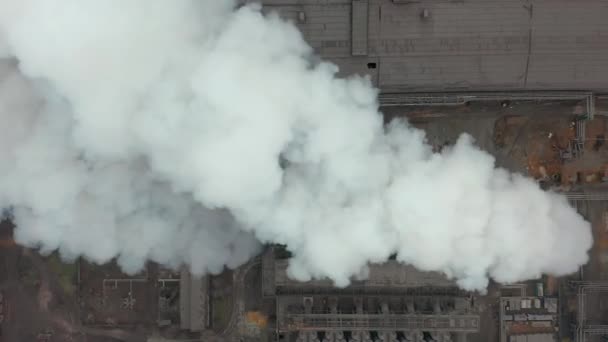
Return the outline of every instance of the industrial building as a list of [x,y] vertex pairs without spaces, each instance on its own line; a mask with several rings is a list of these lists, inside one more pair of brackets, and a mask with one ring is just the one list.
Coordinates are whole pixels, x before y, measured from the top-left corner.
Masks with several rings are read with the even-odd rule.
[[318,341],[401,341],[405,342],[414,341],[466,341],[467,334],[478,332],[480,325],[480,317],[469,294],[457,288],[456,284],[439,273],[418,271],[413,267],[392,261],[381,264],[370,265],[370,271],[367,279],[354,282],[346,288],[335,288],[329,280],[313,280],[306,282],[299,282],[289,279],[286,272],[288,260],[283,258],[271,247],[262,257],[262,293],[267,298],[272,298],[276,304],[276,320],[275,324],[277,335],[285,341],[309,342]]
[[553,297],[535,296],[534,297],[528,296],[522,297],[519,296],[515,297],[502,297],[500,300],[500,342],[554,342],[558,341],[559,322],[558,309],[558,299]]
[[[604,92],[608,90],[608,45],[605,40],[608,33],[608,1],[531,0],[322,0],[261,0],[265,10],[276,12],[295,23],[318,55],[337,64],[342,75],[360,74],[369,76],[374,84],[384,93],[437,92],[517,91],[549,91],[582,90]],[[241,0],[245,2],[260,2],[260,0]]]

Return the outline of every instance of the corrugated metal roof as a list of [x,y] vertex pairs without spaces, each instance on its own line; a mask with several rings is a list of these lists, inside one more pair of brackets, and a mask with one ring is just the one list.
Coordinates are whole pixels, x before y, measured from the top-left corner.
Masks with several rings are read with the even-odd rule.
[[[453,1],[445,0],[422,0],[408,4],[396,4],[389,0],[346,1],[340,0],[262,0],[268,9],[277,11],[297,24],[307,40],[320,55],[348,69],[345,73],[369,74],[382,90],[414,90],[419,91],[452,90],[567,89],[608,90],[608,46],[605,42],[608,36],[608,0],[590,0],[583,3],[566,0],[484,0]],[[377,69],[367,69],[368,59],[353,59],[352,54],[362,54],[366,49],[369,60],[377,64]],[[298,22],[296,14],[305,11],[306,23]],[[361,17],[362,9],[367,7],[367,20],[364,25]],[[425,19],[421,14],[425,8],[429,16]],[[362,36],[367,30],[367,40]]]

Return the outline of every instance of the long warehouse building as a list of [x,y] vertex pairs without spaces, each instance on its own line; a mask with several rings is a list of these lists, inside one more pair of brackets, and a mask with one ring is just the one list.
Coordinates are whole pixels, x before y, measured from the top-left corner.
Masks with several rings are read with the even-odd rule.
[[[343,75],[356,74],[369,75],[375,85],[384,93],[417,92],[519,91],[540,90],[547,91],[580,90],[599,92],[608,92],[608,0],[418,0],[261,0],[265,10],[277,12],[297,25],[304,37],[320,56],[337,64]],[[260,2],[260,0],[241,0],[247,2]]]

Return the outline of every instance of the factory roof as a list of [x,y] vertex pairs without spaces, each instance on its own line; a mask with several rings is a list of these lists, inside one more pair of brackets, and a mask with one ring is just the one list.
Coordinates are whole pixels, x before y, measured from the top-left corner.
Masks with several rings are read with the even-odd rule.
[[386,92],[413,91],[552,90],[608,90],[608,26],[608,0],[590,0],[583,3],[566,0],[472,0],[463,1],[443,0],[398,1],[384,0],[262,0],[266,10],[275,11],[294,22],[318,54],[338,64],[343,75],[356,73],[370,76],[377,87]]
[[[420,271],[409,265],[402,264],[396,261],[389,261],[382,264],[374,264],[370,266],[368,278],[362,281],[354,281],[350,287],[389,287],[393,288],[416,287],[425,287],[429,286],[436,287],[451,287],[455,286],[455,282],[446,278],[443,274],[436,272],[426,272]],[[328,279],[314,280],[303,283],[290,279],[287,275],[288,260],[275,260],[275,286],[308,287],[330,287],[334,284]]]

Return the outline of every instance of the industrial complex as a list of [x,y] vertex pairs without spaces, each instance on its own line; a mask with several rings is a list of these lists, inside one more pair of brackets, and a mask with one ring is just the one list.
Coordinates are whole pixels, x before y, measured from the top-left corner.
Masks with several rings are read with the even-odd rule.
[[[241,267],[213,275],[192,275],[187,267],[175,271],[152,263],[141,274],[125,275],[115,264],[97,265],[79,259],[69,264],[58,261],[57,255],[41,256],[36,251],[14,244],[11,224],[5,221],[0,228],[0,342],[184,341],[245,342],[255,341],[316,342],[608,342],[608,147],[605,142],[608,132],[608,0],[240,0],[241,4],[261,2],[265,12],[274,12],[294,23],[319,56],[338,65],[341,76],[356,75],[367,76],[379,92],[379,104],[386,118],[403,117],[427,132],[429,144],[438,149],[453,142],[461,132],[468,132],[495,157],[498,165],[537,179],[541,187],[565,194],[573,207],[593,225],[594,244],[589,263],[572,276],[557,278],[547,275],[521,284],[490,284],[487,293],[465,291],[443,273],[425,272],[393,260],[370,265],[367,277],[341,289],[325,278],[301,283],[288,277],[289,251],[279,245],[266,245],[259,255]],[[531,240],[529,248],[544,242]]]
[[440,274],[421,272],[393,261],[377,265],[371,265],[368,279],[355,282],[347,288],[334,289],[328,281],[311,281],[303,283],[290,280],[286,275],[286,260],[273,258],[274,251],[271,247],[262,258],[263,294],[276,302],[276,332],[287,340],[304,341],[415,341],[433,340],[445,342],[452,341],[466,341],[466,334],[478,332],[480,323],[479,314],[476,310],[471,296],[459,290],[455,284]]

